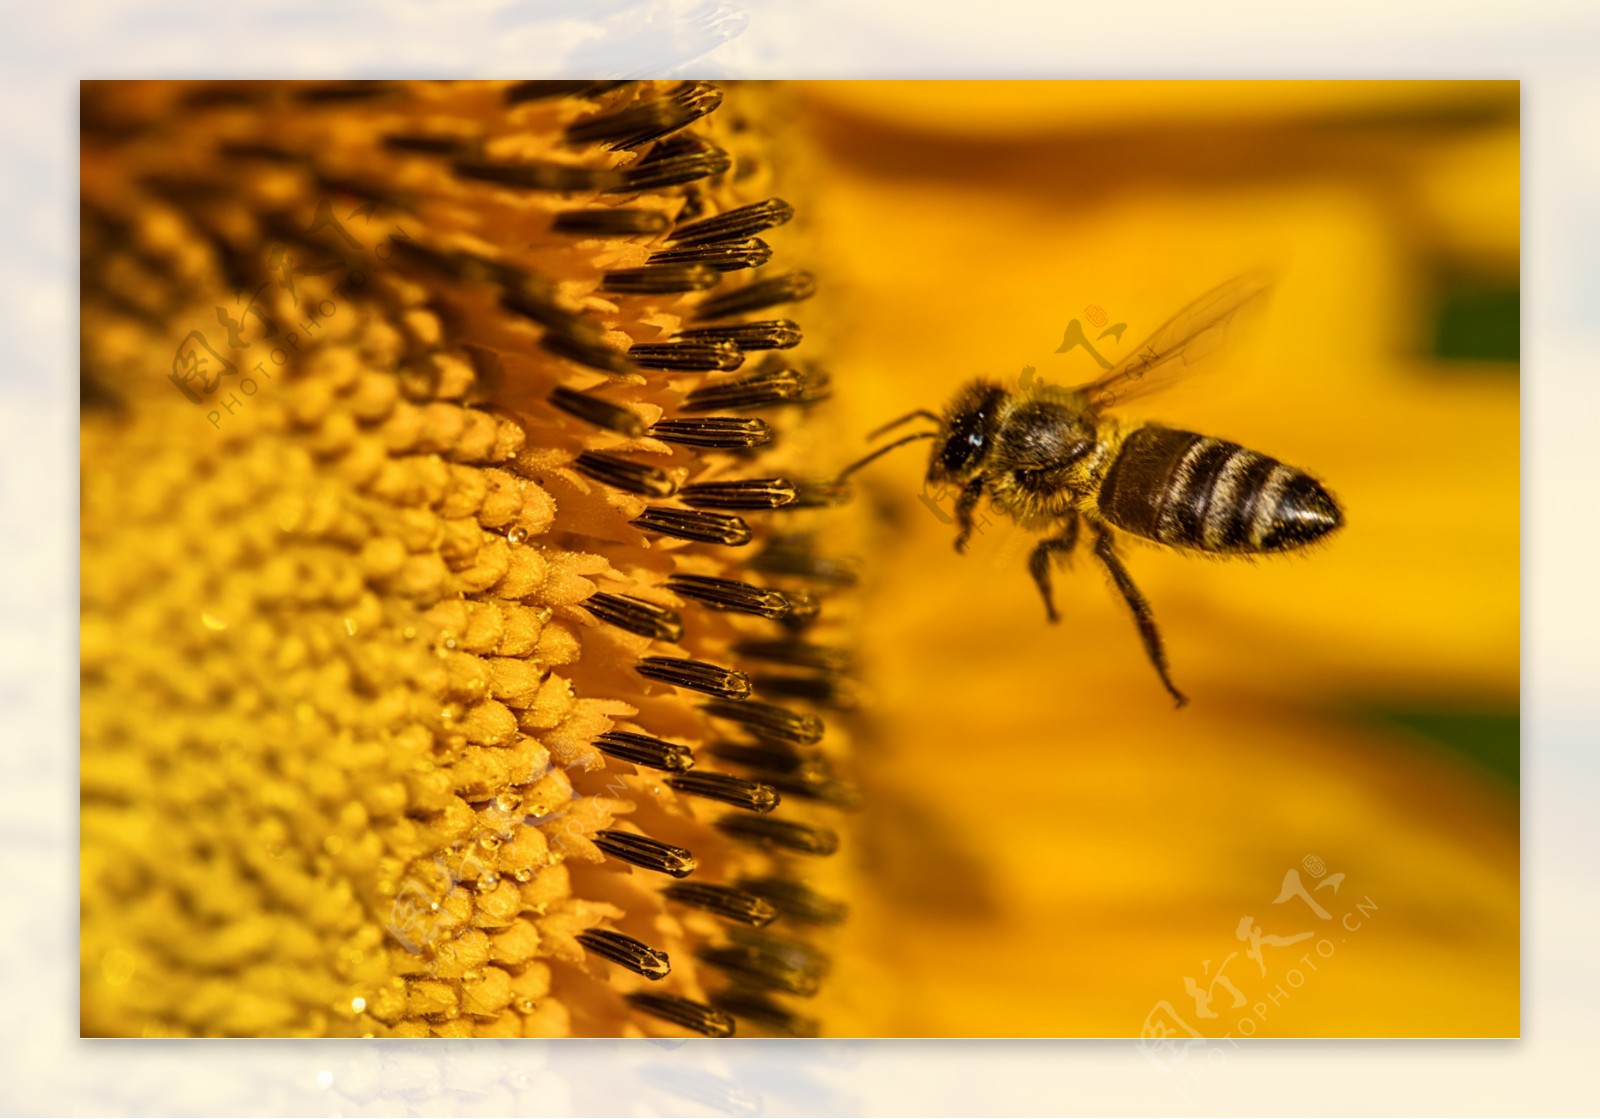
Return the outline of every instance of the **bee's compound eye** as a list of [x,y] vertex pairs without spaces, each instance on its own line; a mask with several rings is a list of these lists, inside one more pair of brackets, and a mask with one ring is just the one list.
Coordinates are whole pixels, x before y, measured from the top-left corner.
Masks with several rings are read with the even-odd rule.
[[970,414],[960,418],[954,425],[942,451],[942,465],[947,472],[957,473],[963,470],[979,457],[985,446],[985,437],[982,414]]

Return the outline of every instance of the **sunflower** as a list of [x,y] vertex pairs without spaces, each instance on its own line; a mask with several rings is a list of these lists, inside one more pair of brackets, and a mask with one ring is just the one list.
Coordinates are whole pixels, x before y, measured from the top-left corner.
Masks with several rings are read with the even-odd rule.
[[799,253],[779,261],[763,236],[795,215],[775,189],[768,93],[698,83],[105,83],[85,87],[83,147],[82,1030],[91,1034],[462,1036],[805,1033],[830,960],[815,938],[844,915],[830,868],[851,802],[845,727],[817,713],[842,704],[845,569],[815,539],[842,492],[805,471],[810,438],[801,417],[829,385],[788,311],[814,291]]

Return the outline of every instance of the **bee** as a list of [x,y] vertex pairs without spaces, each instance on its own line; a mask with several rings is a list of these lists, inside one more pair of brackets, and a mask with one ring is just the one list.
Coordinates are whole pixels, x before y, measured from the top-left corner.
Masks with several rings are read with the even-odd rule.
[[[919,417],[933,422],[935,429],[905,436],[868,454],[841,473],[840,481],[882,455],[916,440],[935,440],[926,481],[958,486],[956,552],[963,553],[972,533],[974,511],[982,499],[1026,531],[1043,533],[1027,562],[1051,623],[1059,622],[1052,589],[1052,565],[1070,559],[1084,525],[1093,536],[1092,550],[1133,615],[1148,658],[1179,708],[1188,700],[1173,684],[1154,614],[1118,554],[1118,533],[1166,547],[1216,556],[1253,556],[1301,549],[1342,526],[1344,513],[1322,484],[1303,471],[1229,441],[1156,424],[1128,424],[1107,412],[1112,405],[1172,384],[1174,373],[1193,363],[1203,339],[1213,339],[1242,307],[1263,293],[1269,285],[1258,276],[1231,280],[1190,303],[1101,378],[1070,389],[1026,380],[1014,390],[980,377],[962,386],[941,415],[918,409],[868,435],[871,440]],[[1071,334],[1057,353],[1072,348]]]

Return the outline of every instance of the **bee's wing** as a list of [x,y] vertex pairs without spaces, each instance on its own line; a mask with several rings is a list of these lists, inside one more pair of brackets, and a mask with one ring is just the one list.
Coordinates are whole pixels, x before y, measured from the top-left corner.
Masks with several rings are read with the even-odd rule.
[[[1263,273],[1250,273],[1225,282],[1184,307],[1152,335],[1103,376],[1080,389],[1096,410],[1165,388],[1179,378],[1196,361],[1214,351],[1234,314],[1271,287],[1270,277]],[[1162,376],[1150,376],[1159,369]]]

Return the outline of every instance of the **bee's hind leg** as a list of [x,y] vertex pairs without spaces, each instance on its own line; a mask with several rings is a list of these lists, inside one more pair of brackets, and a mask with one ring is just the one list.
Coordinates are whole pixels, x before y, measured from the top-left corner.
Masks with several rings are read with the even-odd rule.
[[1029,571],[1038,587],[1046,607],[1048,620],[1052,623],[1059,623],[1059,617],[1053,602],[1051,574],[1051,556],[1058,556],[1063,559],[1067,559],[1076,547],[1079,529],[1079,517],[1074,511],[1063,525],[1058,536],[1039,541],[1029,558]]
[[1156,669],[1164,686],[1180,708],[1187,704],[1187,698],[1175,688],[1168,674],[1166,657],[1151,609],[1113,549],[1110,534],[1103,530],[1098,530],[1094,551],[1096,556],[1106,567],[1134,616],[1148,657]]

